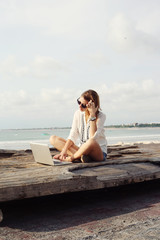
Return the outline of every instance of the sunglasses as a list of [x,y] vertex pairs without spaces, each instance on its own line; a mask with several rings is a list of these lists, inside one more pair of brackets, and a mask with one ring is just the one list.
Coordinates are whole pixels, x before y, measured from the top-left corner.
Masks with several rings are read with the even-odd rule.
[[86,108],[87,106],[81,103],[81,100],[80,102],[78,98],[77,101],[78,105],[81,105],[82,108]]

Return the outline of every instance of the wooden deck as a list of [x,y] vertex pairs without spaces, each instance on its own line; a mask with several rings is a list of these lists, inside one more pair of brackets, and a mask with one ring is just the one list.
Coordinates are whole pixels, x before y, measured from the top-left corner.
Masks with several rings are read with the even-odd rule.
[[[100,189],[130,184],[158,179],[160,178],[160,144],[133,144],[135,145],[117,146],[108,146],[108,156],[107,161],[99,163],[76,163],[64,166],[49,166],[35,163],[33,157],[31,150],[23,151],[0,150],[0,202],[9,201],[19,199],[29,198],[71,192]],[[2,219],[2,214],[0,210],[0,222]],[[58,152],[51,150],[52,155]]]
[[[48,166],[35,163],[31,151],[8,151],[0,150],[0,202],[26,198],[36,197],[55,194],[88,190],[99,189],[117,186],[146,181],[160,178],[160,144],[141,144],[137,145],[115,146],[108,147],[108,158],[106,162],[96,163],[76,163],[64,166]],[[53,149],[52,154],[56,153]]]

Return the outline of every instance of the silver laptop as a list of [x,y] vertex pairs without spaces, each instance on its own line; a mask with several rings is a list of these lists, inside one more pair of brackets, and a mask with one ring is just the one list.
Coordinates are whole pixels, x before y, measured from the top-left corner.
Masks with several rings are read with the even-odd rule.
[[71,164],[71,162],[63,162],[57,159],[53,159],[50,152],[49,146],[46,144],[34,143],[30,143],[31,148],[35,161],[38,163],[49,165],[55,166],[53,165],[62,165]]

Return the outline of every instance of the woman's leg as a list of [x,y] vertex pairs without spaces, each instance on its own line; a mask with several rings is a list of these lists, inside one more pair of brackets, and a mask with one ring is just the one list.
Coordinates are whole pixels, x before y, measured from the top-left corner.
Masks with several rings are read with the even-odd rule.
[[82,145],[81,146],[73,155],[73,158],[76,159],[80,158],[82,155],[86,155],[90,156],[93,160],[98,161],[103,161],[103,153],[98,143],[93,139],[89,139],[87,142]]
[[[50,137],[50,142],[58,151],[62,151],[62,149],[63,149],[66,142],[66,140],[60,137],[54,135]],[[73,155],[79,148],[74,144],[67,150],[67,154],[69,155]]]

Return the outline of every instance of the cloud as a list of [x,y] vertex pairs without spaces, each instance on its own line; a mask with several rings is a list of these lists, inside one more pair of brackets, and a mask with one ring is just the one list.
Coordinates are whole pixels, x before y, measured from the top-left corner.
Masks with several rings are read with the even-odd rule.
[[6,80],[10,80],[18,78],[24,78],[22,77],[32,78],[30,77],[41,79],[55,78],[57,73],[59,72],[68,71],[68,66],[53,58],[54,57],[46,56],[41,56],[39,55],[35,56],[33,60],[22,66],[14,55],[9,55],[11,56],[5,57],[7,58],[0,62],[0,73],[3,77]]
[[89,54],[83,55],[78,56],[81,58],[79,59],[84,59],[82,60],[88,63],[92,66],[96,67],[97,68],[104,65],[108,65],[110,64],[110,60],[100,51],[97,51]]
[[[71,126],[74,111],[78,108],[76,101],[77,97],[81,95],[81,90],[73,88],[55,88],[51,89],[41,89],[41,91],[36,94],[32,94],[29,92],[22,90],[14,92],[0,92],[0,107],[1,115],[12,120],[14,115],[14,123],[18,117],[18,120],[23,119],[25,126],[32,127],[41,127],[42,121],[46,126]],[[143,80],[140,84],[135,82],[129,83],[126,82],[122,83],[116,83],[109,87],[106,84],[93,88],[99,93],[101,101],[101,106],[107,117],[106,125],[107,124],[142,122],[157,121],[160,117],[159,109],[160,95],[159,96],[160,89],[160,85],[157,86],[155,82],[151,79]],[[34,126],[36,122],[37,126]]]
[[156,36],[159,31],[159,22],[160,18],[159,11],[159,1],[155,2],[156,1],[149,1],[146,5],[145,12],[144,9],[144,5],[141,5],[141,10],[139,12],[140,14],[138,18],[139,20],[136,25],[136,29],[142,31],[146,33],[151,34]]
[[[14,127],[17,120],[18,124],[22,120],[21,127],[25,126],[32,127],[41,127],[42,121],[46,127],[53,126],[60,126],[58,125],[64,126],[71,125],[73,114],[76,109],[77,105],[76,100],[78,95],[80,95],[79,90],[71,89],[57,88],[52,89],[42,89],[37,93],[32,94],[32,93],[24,90],[14,91],[8,91],[0,92],[0,108],[1,116],[7,120],[13,119]],[[12,126],[12,121],[10,123]],[[6,127],[10,128],[11,126]],[[16,127],[19,128],[19,126]]]
[[[148,108],[148,109],[153,107],[153,101],[156,106],[160,98],[159,93],[160,89],[160,85],[157,86],[156,82],[155,82],[151,79],[145,79],[147,80],[143,80],[141,83],[133,82],[118,82],[113,84],[110,88],[105,85],[106,84],[103,85],[98,89],[102,96],[103,96],[103,100],[110,103],[111,105],[110,107],[115,105],[117,109],[121,108],[122,110],[126,105],[128,109],[131,104],[136,107],[138,102],[139,103],[143,100],[143,104],[148,102],[148,104],[146,104]],[[145,106],[140,106],[143,107]]]
[[146,32],[141,28],[136,25],[140,26],[140,23],[139,25],[135,22],[128,18],[122,13],[121,13],[119,14],[118,14],[113,18],[109,21],[108,28],[107,38],[108,42],[116,51],[124,53],[130,52],[139,51],[149,53],[155,52],[158,50],[159,52],[160,44],[156,36],[148,32]]
[[38,78],[45,78],[55,77],[58,72],[63,71],[68,71],[67,67],[63,64],[52,57],[46,56],[42,56],[38,55],[40,56],[36,56],[34,60],[30,65],[30,68],[33,75],[34,76]]
[[6,91],[0,92],[0,109],[1,115],[2,117],[7,116],[12,117],[14,116],[14,121],[20,115],[24,113],[22,112],[26,110],[24,109],[29,109],[32,105],[33,101],[31,96],[25,91],[24,90],[20,90],[18,91]]
[[101,98],[102,108],[107,114],[107,119],[108,123],[127,123],[140,122],[159,121],[160,115],[159,110],[160,94],[159,96],[160,86],[156,82],[151,79],[146,79],[141,82],[137,83],[138,82],[132,82],[116,83],[109,87],[105,84],[97,88],[97,90],[100,94]]
[[49,0],[43,1],[36,0],[32,1],[31,0],[25,1],[17,0],[13,1],[5,0],[1,0],[1,7],[0,22],[3,22],[3,26],[10,26],[8,25],[17,26],[21,26],[23,25],[35,27],[41,29],[42,33],[54,35],[61,34],[69,34],[75,32],[78,34],[82,25],[86,24],[88,16],[89,11],[93,5],[93,1],[89,0],[87,1],[83,0],[79,1],[73,0],[64,1],[66,0],[52,1]]
[[16,59],[15,56],[11,55],[10,54],[7,58],[0,62],[0,74],[2,74],[5,79],[12,79],[14,77],[21,77],[27,75],[29,70],[28,66],[21,66],[18,64]]

